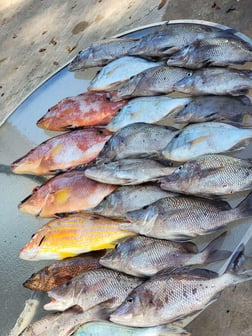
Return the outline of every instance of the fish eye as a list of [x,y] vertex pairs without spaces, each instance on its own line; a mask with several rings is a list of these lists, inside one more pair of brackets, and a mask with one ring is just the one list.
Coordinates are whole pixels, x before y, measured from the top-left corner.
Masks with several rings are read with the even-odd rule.
[[69,286],[71,282],[72,281],[68,281],[64,284],[67,286]]
[[118,243],[115,245],[115,249],[116,249],[120,247],[120,243]]
[[35,235],[35,233],[31,235],[31,240]]
[[186,75],[187,77],[191,77],[193,73],[192,72],[188,72]]
[[144,210],[148,208],[148,205],[147,205],[142,208]]
[[128,297],[130,298],[127,298],[126,302],[127,300],[127,303],[133,303],[134,300],[133,297]]

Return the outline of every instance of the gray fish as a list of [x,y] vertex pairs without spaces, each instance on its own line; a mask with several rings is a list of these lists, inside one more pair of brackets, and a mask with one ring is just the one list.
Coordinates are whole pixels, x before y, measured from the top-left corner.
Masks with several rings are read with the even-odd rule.
[[190,336],[191,334],[175,325],[162,325],[149,328],[137,328],[119,325],[109,322],[104,322],[90,322],[81,326],[72,336],[105,336],[103,335],[112,336],[174,336],[185,335]]
[[162,270],[168,268],[172,270],[186,265],[207,264],[228,258],[232,253],[228,251],[219,251],[218,249],[224,241],[225,233],[212,241],[212,242],[200,252],[195,244],[190,242],[180,243],[167,240],[155,239],[143,236],[137,236],[118,243],[115,248],[108,251],[100,260],[100,264],[106,267],[110,268],[132,275],[143,277],[152,276]]
[[128,276],[119,272],[103,268],[100,269],[88,271],[79,276],[78,276],[64,284],[48,292],[48,294],[52,301],[44,306],[44,310],[56,310],[63,311],[77,304],[84,312],[95,306],[100,305],[104,308],[112,310],[119,306],[131,290],[140,284],[142,280],[135,277]]
[[168,144],[173,137],[177,134],[174,128],[151,124],[141,123],[134,123],[123,128],[114,134],[106,143],[98,157],[97,162],[107,162],[114,161],[127,158],[140,158],[145,157],[156,154]]
[[125,159],[117,161],[108,163],[103,163],[86,169],[85,172],[86,177],[99,182],[108,184],[121,185],[134,185],[139,184],[150,181],[155,181],[165,176],[169,175],[173,173],[175,169],[174,167],[167,167],[156,161],[147,159]]
[[156,201],[163,198],[168,197],[172,197],[177,195],[161,189],[158,185],[152,184],[142,184],[144,185],[128,186],[122,186],[117,189],[103,200],[100,204],[91,210],[93,213],[101,215],[106,217],[110,217],[124,219],[127,212],[139,209]]
[[247,140],[252,138],[252,129],[239,128],[225,123],[211,122],[206,123],[200,123],[188,125],[177,134],[163,150],[162,153],[165,159],[179,162],[183,162],[198,157],[198,156],[210,153],[222,153],[237,150],[243,148],[247,141]]
[[252,270],[242,271],[241,259],[243,259],[243,245],[236,252],[224,274],[220,275],[212,271],[203,269],[179,269],[171,274],[167,272],[160,273],[146,281],[131,292],[122,305],[113,312],[110,316],[111,321],[119,324],[137,327],[148,327],[177,321],[202,310],[212,303],[217,300],[222,290],[229,286],[235,285],[252,279]]
[[192,70],[175,67],[161,66],[157,66],[150,69],[144,71],[135,76],[117,90],[117,95],[112,99],[115,100],[140,96],[153,96],[161,94],[170,93],[174,91],[174,85],[185,77],[192,76]]
[[166,96],[154,96],[150,97],[141,97],[130,100],[127,105],[126,105],[117,113],[106,127],[110,132],[115,132],[124,127],[130,124],[138,122],[155,123],[162,120],[172,113],[179,111],[191,101],[191,98],[170,98]]
[[22,332],[20,336],[69,336],[81,325],[90,321],[96,320],[96,321],[108,319],[110,313],[104,309],[102,309],[98,306],[95,307],[86,312],[81,312],[79,308],[76,306],[61,313],[55,313],[48,315],[37,321],[33,323],[29,326]]
[[193,123],[211,121],[215,121],[230,122],[233,124],[237,124],[237,126],[246,126],[244,127],[252,126],[252,106],[251,102],[249,98],[245,96],[236,97],[228,96],[204,96],[200,97],[196,97],[191,101],[187,104],[185,108],[177,113],[174,117],[175,123]]
[[170,175],[162,181],[161,186],[163,189],[175,192],[179,192],[187,194],[210,195],[226,195],[241,191],[250,190],[252,187],[252,164],[250,161],[223,155],[212,154],[208,154],[189,161],[180,166]]
[[[130,49],[129,52],[130,55],[135,55],[159,57],[169,55],[192,43],[197,40],[208,38],[213,38],[224,34],[219,28],[193,23],[166,23],[156,28],[154,32],[142,37],[138,44]],[[228,29],[225,34],[232,34],[233,30]]]
[[121,224],[120,228],[128,230],[156,238],[165,239],[185,240],[189,238],[212,233],[221,229],[231,222],[243,218],[252,216],[252,194],[251,194],[235,208],[231,209],[228,203],[219,201],[190,197],[179,197],[165,198],[141,209],[127,213],[126,216],[130,222]]
[[83,70],[90,67],[102,66],[117,58],[128,55],[129,50],[135,46],[139,43],[139,39],[131,38],[109,38],[107,39],[101,40],[94,43],[88,48],[78,54],[71,62],[68,67],[68,70],[71,71]]
[[177,83],[173,86],[175,91],[186,93],[192,95],[207,95],[211,94],[216,95],[230,95],[237,96],[247,94],[252,87],[252,71],[246,70],[240,70],[228,68],[216,68],[204,68],[191,72],[190,76],[186,76],[182,79],[177,81]]
[[167,62],[167,65],[172,66],[176,66],[194,69],[197,69],[206,66],[225,66],[237,64],[243,64],[252,61],[252,50],[251,45],[245,42],[240,39],[233,37],[228,36],[226,37],[208,38],[206,39],[198,40],[191,44],[187,46],[183,49],[170,57]]
[[117,59],[111,62],[100,70],[95,77],[90,83],[88,90],[91,91],[95,91],[110,90],[128,80],[132,77],[145,70],[158,65],[164,64],[163,62],[159,62],[159,63],[140,58],[141,57],[125,56]]

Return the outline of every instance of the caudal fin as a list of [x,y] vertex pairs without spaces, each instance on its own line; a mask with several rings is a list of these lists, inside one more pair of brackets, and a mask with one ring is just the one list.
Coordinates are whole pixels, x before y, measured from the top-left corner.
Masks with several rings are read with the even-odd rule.
[[201,253],[202,256],[204,261],[204,264],[209,264],[218,261],[226,259],[231,255],[231,251],[223,250],[219,250],[225,238],[227,232],[224,232],[216,238],[209,243]]
[[239,211],[239,213],[240,217],[245,218],[252,216],[252,193],[251,193],[236,207]]

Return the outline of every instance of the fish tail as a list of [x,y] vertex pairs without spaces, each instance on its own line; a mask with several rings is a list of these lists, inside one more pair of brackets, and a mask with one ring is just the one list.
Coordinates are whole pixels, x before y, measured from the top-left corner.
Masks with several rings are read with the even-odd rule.
[[252,216],[252,193],[251,193],[235,208],[237,209],[239,213],[239,217],[246,218]]
[[233,275],[233,279],[232,284],[236,284],[252,280],[252,269],[247,269],[243,266],[245,266],[246,259],[247,259],[244,254],[244,248],[245,250],[244,244],[240,244],[235,251],[226,269],[225,273],[228,273]]
[[160,330],[157,336],[170,336],[175,334],[178,336],[182,335],[185,336],[192,336],[192,334],[187,331],[174,323],[173,324],[163,325],[155,327],[158,328]]
[[223,233],[213,240],[204,248],[200,254],[201,254],[203,261],[204,264],[209,264],[218,261],[226,259],[231,255],[231,252],[226,250],[219,250],[219,249],[223,242],[225,238],[227,232],[225,232]]

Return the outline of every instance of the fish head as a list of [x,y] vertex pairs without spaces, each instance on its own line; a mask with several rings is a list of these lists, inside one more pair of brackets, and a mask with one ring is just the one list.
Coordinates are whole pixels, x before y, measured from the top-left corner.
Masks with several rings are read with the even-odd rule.
[[[40,290],[43,286],[44,281],[43,277],[41,273],[35,273],[31,275],[29,279],[26,280],[23,284],[23,286],[32,290]],[[39,285],[42,284],[42,286]]]
[[[24,247],[20,249],[19,256],[21,259],[28,260],[41,260],[40,255],[46,243],[46,238],[48,231],[48,227],[44,226],[39,230],[36,234],[32,235],[31,239]],[[58,257],[58,254],[56,254],[52,251],[51,253],[44,255],[45,251],[43,251],[43,259],[53,259]]]
[[137,326],[142,325],[144,321],[144,307],[140,299],[135,290],[133,290],[122,304],[122,305],[117,308],[110,316],[110,321],[120,324],[125,325],[132,326],[136,325]]
[[189,102],[189,104],[185,105],[185,107],[174,116],[174,122],[177,123],[185,123],[190,122],[194,114],[195,110],[194,104]]
[[191,160],[181,165],[170,175],[169,175],[162,180],[161,184],[161,188],[172,191],[186,191],[188,187],[193,181],[196,182],[198,178],[197,171],[201,167],[198,167],[196,160]]
[[194,75],[193,71],[187,71],[185,76],[182,79],[175,83],[173,87],[175,91],[186,93],[191,93],[193,87],[197,86],[196,85],[200,80],[201,79],[197,76],[194,76]]
[[44,309],[47,310],[54,310],[63,311],[75,305],[76,289],[77,282],[71,281],[72,280],[68,281],[62,285],[48,292],[48,295],[51,300],[52,301],[44,305]]
[[126,217],[129,221],[129,223],[121,223],[120,228],[134,232],[146,235],[152,231],[153,226],[154,226],[159,214],[158,213],[158,209],[153,205],[148,206],[148,205],[141,208],[141,209],[129,212],[126,213]]
[[37,155],[33,155],[34,151],[35,150],[32,150],[24,156],[20,158],[12,163],[11,164],[11,169],[13,173],[18,174],[32,174],[34,171],[36,175],[38,171],[41,163],[42,158],[41,158]]

